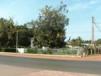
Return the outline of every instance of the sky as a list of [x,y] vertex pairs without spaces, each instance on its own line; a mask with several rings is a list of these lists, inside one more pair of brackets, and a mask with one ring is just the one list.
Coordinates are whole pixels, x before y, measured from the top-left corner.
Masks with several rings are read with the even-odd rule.
[[[91,19],[93,15],[95,17],[95,21],[97,26],[99,27],[98,30],[95,26],[95,39],[97,39],[101,38],[101,14],[100,16],[101,10],[101,0],[64,0],[64,3],[67,4],[68,11],[69,11],[67,15],[67,16],[69,19],[69,24],[67,28],[66,26],[66,37],[68,41],[69,37],[73,38],[77,38],[79,36],[84,39],[86,40],[90,40],[91,38],[91,33],[92,19]],[[23,23],[30,22],[32,20],[33,20],[37,19],[40,12],[40,8],[41,9],[46,5],[48,5],[54,7],[58,7],[60,3],[61,0],[0,0],[0,19],[1,17],[6,18],[11,18],[9,17],[13,18],[15,23],[18,24],[25,24]]]

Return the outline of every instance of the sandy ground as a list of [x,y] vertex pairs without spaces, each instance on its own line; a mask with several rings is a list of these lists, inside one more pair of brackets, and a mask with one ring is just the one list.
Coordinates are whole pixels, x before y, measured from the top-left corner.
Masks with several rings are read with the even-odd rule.
[[[16,66],[18,67],[14,66],[12,66],[1,64],[0,64],[0,76],[22,76],[27,75],[28,76],[28,74],[31,74],[29,73],[34,72],[32,73],[37,72],[41,70],[33,69],[32,69],[21,67]],[[31,75],[29,75],[29,76],[30,76]],[[32,76],[33,76],[33,75],[32,74]]]
[[45,71],[35,72],[34,74],[34,72],[27,75],[23,75],[26,76],[100,76],[98,75],[87,74],[77,73],[65,72],[55,71],[51,71],[43,70]]

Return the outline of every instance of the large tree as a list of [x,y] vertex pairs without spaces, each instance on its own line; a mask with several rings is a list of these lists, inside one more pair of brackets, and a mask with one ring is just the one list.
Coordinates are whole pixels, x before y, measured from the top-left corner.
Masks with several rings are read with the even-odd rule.
[[10,47],[14,46],[15,42],[14,44],[15,41],[14,40],[15,29],[14,31],[14,23],[12,19],[11,18],[7,20],[8,19],[0,18],[0,47],[8,47],[12,46]]
[[17,30],[16,34],[17,38],[16,36],[17,40],[17,44],[19,44],[16,46],[21,47],[29,47],[30,45],[30,41],[32,36],[31,33],[31,29],[27,28],[26,25],[19,25],[21,26],[16,26],[16,32]]
[[17,38],[17,32],[18,34],[18,45],[19,47],[23,46],[24,47],[28,47],[30,44],[30,40],[32,32],[31,29],[26,27],[26,25],[15,25],[13,20],[11,18],[9,19],[0,18],[0,47],[3,48],[15,48],[16,46],[16,44],[17,40],[16,42]]
[[63,5],[58,8],[53,8],[48,6],[44,6],[46,7],[42,9],[40,14],[38,20],[36,20],[33,24],[34,27],[33,28],[35,37],[34,35],[34,45],[38,45],[40,47],[44,46],[53,47],[51,48],[56,47],[63,47],[65,44],[64,39],[65,41],[65,28],[68,24],[68,20],[67,16],[66,12],[67,14],[67,10],[64,9],[66,9],[66,5]]

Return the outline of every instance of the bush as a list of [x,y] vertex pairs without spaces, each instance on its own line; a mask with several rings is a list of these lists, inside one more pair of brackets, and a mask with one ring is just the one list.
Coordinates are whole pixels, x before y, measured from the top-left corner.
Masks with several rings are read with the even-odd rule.
[[34,53],[34,54],[38,53],[38,50],[37,49],[33,49],[29,48],[30,49],[27,49],[26,53]]
[[26,53],[41,54],[55,54],[59,55],[57,54],[62,55],[76,55],[77,54],[77,50],[67,48],[57,49],[59,50],[50,49],[50,48],[46,50],[34,48],[35,49],[30,48],[28,49],[27,49]]
[[26,53],[30,53],[39,54],[53,54],[53,51],[50,49],[45,50],[34,48],[35,49],[30,48],[28,49],[27,49]]
[[42,53],[45,54],[53,54],[53,51],[50,49],[46,50],[43,50]]
[[53,50],[49,49],[47,51],[48,54],[53,54]]
[[0,52],[4,52],[4,49],[2,48],[0,48]]
[[16,52],[16,48],[3,48],[2,51],[5,52],[14,52],[15,53]]
[[61,54],[59,55],[63,54],[62,55],[66,54],[67,56],[67,54],[72,55],[77,54],[77,52],[78,51],[67,48],[61,48],[63,49],[59,49],[56,54]]

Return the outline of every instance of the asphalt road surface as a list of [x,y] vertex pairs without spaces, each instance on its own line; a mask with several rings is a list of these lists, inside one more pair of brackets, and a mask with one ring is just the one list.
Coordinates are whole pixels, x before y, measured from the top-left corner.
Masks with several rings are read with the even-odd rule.
[[[27,70],[32,69],[30,70],[34,69],[47,70],[63,71],[68,72],[86,73],[89,74],[94,74],[101,75],[101,62],[99,61],[78,61],[66,60],[68,61],[61,60],[57,60],[43,59],[31,58],[17,57],[4,56],[0,56],[0,69],[2,65],[3,66],[6,66],[4,65],[18,67],[25,69],[26,68]],[[17,71],[19,71],[18,69]]]

